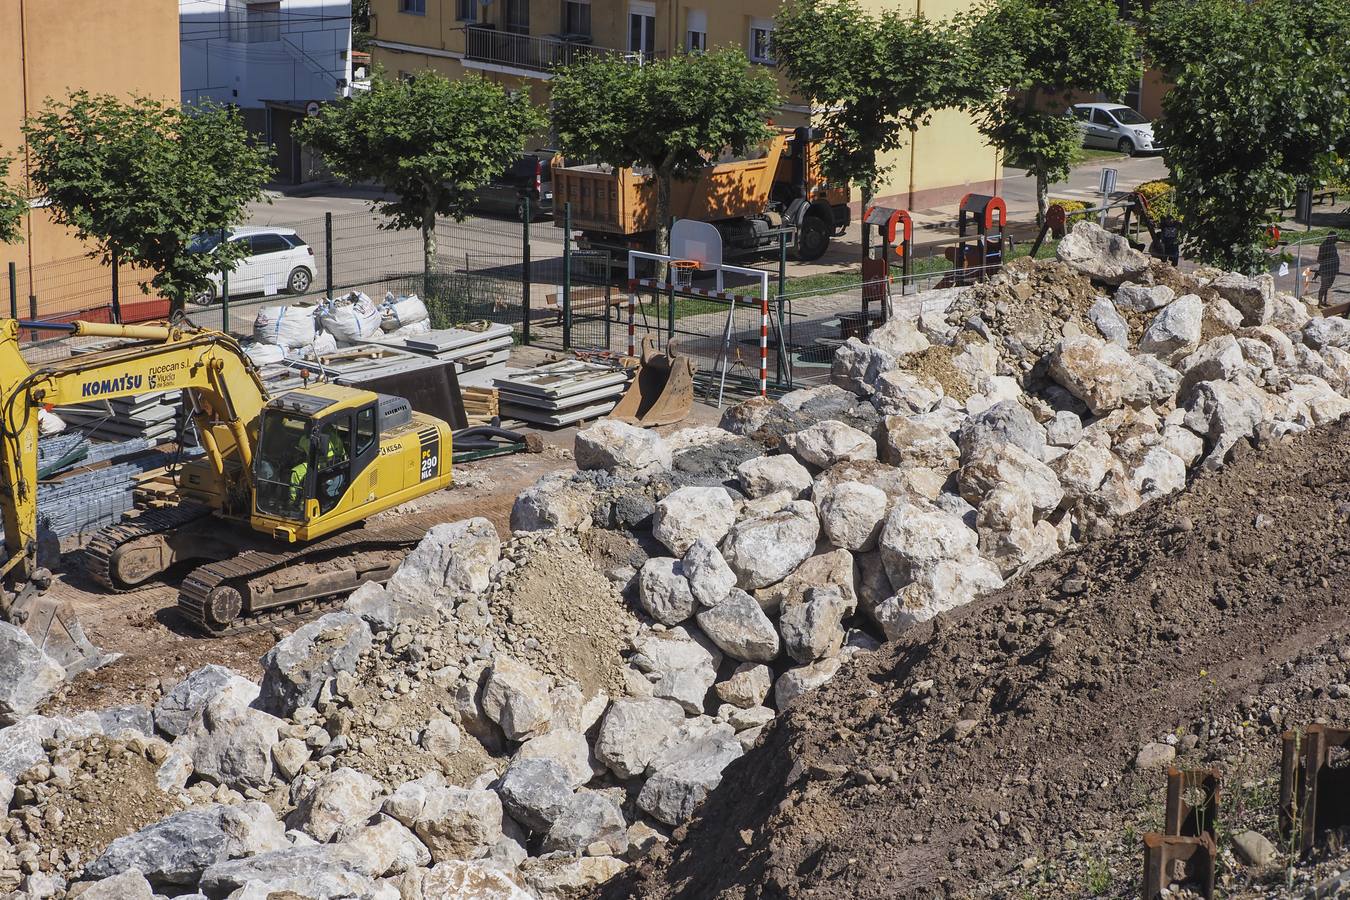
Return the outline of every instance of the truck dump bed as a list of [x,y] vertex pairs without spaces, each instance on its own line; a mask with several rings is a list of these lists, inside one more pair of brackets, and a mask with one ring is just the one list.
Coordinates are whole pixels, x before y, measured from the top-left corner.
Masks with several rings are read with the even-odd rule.
[[[555,225],[564,225],[564,204],[570,203],[572,228],[610,234],[629,235],[656,230],[656,181],[631,169],[615,170],[606,166],[589,165],[565,166],[560,156],[554,160],[553,177]],[[787,146],[787,133],[775,135],[754,158],[715,163],[704,168],[696,179],[673,181],[671,188],[671,217],[714,221],[758,214],[766,209],[778,166]]]

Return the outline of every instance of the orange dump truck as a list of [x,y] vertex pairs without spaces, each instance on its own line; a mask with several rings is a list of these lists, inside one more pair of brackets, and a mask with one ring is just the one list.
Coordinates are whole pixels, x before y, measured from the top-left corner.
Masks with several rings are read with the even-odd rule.
[[[672,181],[670,209],[672,219],[693,219],[713,223],[722,235],[724,258],[752,255],[778,249],[781,226],[796,226],[790,247],[797,260],[813,261],[825,253],[832,237],[840,236],[849,224],[848,189],[827,184],[820,175],[813,151],[815,129],[801,128],[781,131],[750,157],[711,163],[692,179]],[[656,181],[640,171],[599,165],[567,165],[560,155],[553,160],[554,220],[558,227],[566,227],[566,205],[570,205],[571,228],[581,231],[580,245],[625,253],[628,249],[653,250],[657,231]]]

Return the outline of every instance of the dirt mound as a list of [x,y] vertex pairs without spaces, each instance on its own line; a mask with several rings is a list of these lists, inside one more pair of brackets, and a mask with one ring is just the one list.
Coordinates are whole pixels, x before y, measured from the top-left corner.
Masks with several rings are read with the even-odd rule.
[[1057,262],[1023,259],[1010,264],[998,279],[974,285],[960,296],[947,311],[946,320],[951,326],[964,327],[974,316],[982,319],[1002,358],[1016,370],[1030,367],[1039,357],[1053,349],[1069,330],[1092,334],[1098,333],[1087,312],[1103,292],[1094,287],[1090,279]]
[[629,636],[637,631],[637,620],[623,598],[574,538],[563,533],[545,533],[523,539],[507,551],[516,553],[515,566],[489,594],[493,615],[505,622],[510,633],[518,637],[509,644],[512,654],[544,673],[578,682],[587,698],[602,690],[615,697],[623,692],[622,653],[629,647]]
[[30,857],[41,869],[65,874],[76,872],[98,856],[112,841],[180,810],[180,803],[156,785],[156,769],[163,756],[163,745],[137,738],[128,741],[95,736],[75,741],[57,750],[51,763],[40,762],[20,777],[9,819],[8,838],[22,861],[31,849],[38,855]]
[[539,533],[521,537],[504,546],[504,575],[483,596],[467,598],[440,620],[402,626],[389,642],[389,653],[364,657],[353,679],[340,687],[346,705],[325,722],[328,732],[342,737],[336,761],[392,785],[438,771],[454,784],[467,785],[489,770],[500,772],[507,762],[497,746],[490,751],[467,734],[454,752],[425,744],[420,735],[433,720],[457,715],[451,692],[461,673],[503,651],[560,681],[576,681],[587,698],[603,691],[614,697],[623,693],[622,656],[638,626],[635,617],[593,561],[607,555],[583,549],[573,537],[559,533]]
[[933,344],[920,353],[910,354],[904,357],[903,366],[907,369],[927,375],[937,380],[941,385],[946,396],[950,396],[963,403],[967,400],[972,392],[969,377],[953,366],[952,359],[960,350],[940,344]]
[[1222,471],[1122,521],[1111,540],[1085,544],[982,600],[939,617],[845,670],[828,685],[796,702],[750,754],[731,766],[695,821],[636,874],[609,889],[610,897],[1019,897],[1138,896],[1141,832],[1159,827],[1164,796],[1162,768],[1136,768],[1141,747],[1162,743],[1181,766],[1219,765],[1228,780],[1220,816],[1225,858],[1221,868],[1229,894],[1259,893],[1281,874],[1235,866],[1226,842],[1236,832],[1251,827],[1277,842],[1278,732],[1319,718],[1336,723],[1347,719],[1350,609],[1341,602],[1350,586],[1350,424],[1342,423],[1282,442],[1264,452],[1246,452]]

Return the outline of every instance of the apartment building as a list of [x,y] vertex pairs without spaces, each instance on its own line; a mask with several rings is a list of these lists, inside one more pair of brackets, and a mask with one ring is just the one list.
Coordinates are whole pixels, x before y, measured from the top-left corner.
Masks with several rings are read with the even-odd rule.
[[[173,102],[179,97],[178,0],[138,0],[134,3],[109,4],[104,0],[0,0],[0,151],[16,159],[10,170],[10,179],[29,192],[21,126],[25,118],[40,111],[48,98],[63,98],[80,89],[123,96],[142,95]],[[52,222],[35,196],[34,207],[24,224],[24,242],[0,247],[0,286],[5,283],[5,270],[12,261],[23,279],[45,264],[82,255],[88,248],[68,230]],[[17,288],[21,296],[30,292],[31,285],[25,282]]]
[[[772,66],[772,33],[778,0],[456,0],[371,0],[372,62],[391,76],[433,69],[455,79],[471,72],[529,92],[537,103],[546,104],[550,69],[583,53],[599,51],[627,55],[636,60],[692,50],[738,45],[754,63]],[[943,110],[914,135],[906,148],[887,161],[891,170],[878,202],[916,210],[952,202],[968,192],[996,192],[1000,169],[997,153],[981,139],[969,114]],[[975,0],[866,0],[938,18],[955,16],[976,6]],[[777,121],[787,126],[806,124],[812,111],[801,98],[788,98]]]
[[239,107],[247,126],[274,147],[278,181],[297,184],[307,170],[300,145],[291,140],[291,127],[305,115],[309,104],[326,102],[349,95],[351,78],[351,4],[346,0],[180,0],[181,97],[185,105],[207,100]]

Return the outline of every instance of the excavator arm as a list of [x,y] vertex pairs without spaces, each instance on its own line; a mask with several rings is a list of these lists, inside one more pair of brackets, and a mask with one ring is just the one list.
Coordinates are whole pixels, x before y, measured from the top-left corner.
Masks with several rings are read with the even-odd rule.
[[57,328],[78,336],[98,336],[138,341],[123,348],[78,356],[32,369],[20,351],[18,320],[0,320],[0,518],[3,522],[6,557],[0,569],[5,588],[0,592],[0,615],[26,628],[37,642],[39,629],[50,653],[62,661],[86,653],[54,642],[51,633],[79,629],[70,617],[64,628],[54,628],[64,616],[39,596],[50,576],[37,567],[37,450],[39,409],[172,390],[186,390],[207,459],[222,481],[238,492],[247,493],[259,415],[268,398],[255,369],[234,338],[221,332],[164,324],[127,326],[85,322],[46,326],[24,322],[21,326]]

